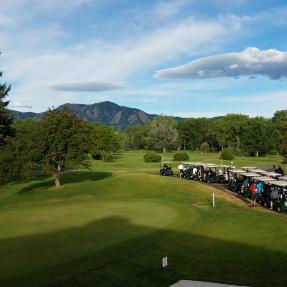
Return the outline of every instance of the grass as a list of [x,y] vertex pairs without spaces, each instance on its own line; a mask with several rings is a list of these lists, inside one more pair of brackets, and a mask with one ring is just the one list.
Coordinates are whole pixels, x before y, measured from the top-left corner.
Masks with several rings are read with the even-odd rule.
[[[61,191],[54,190],[52,179],[48,177],[36,178],[26,182],[12,182],[0,188],[0,286],[10,287],[30,286],[167,286],[181,279],[188,279],[254,286],[286,286],[287,250],[287,216],[271,213],[262,209],[251,209],[243,202],[233,196],[199,183],[157,176],[159,164],[144,163],[142,159],[143,151],[120,153],[113,162],[107,163],[94,160],[90,171],[82,170],[64,173]],[[281,159],[277,155],[266,158],[238,159],[242,165],[268,166]],[[197,153],[191,153],[192,159],[217,162],[216,154],[201,155]],[[167,269],[161,269],[161,259],[168,255],[169,265]],[[216,195],[216,208],[211,207],[211,196],[214,191]]]

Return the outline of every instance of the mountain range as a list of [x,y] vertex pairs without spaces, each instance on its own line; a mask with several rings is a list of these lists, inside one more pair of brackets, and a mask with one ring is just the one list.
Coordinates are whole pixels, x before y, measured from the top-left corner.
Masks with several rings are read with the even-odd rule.
[[[62,109],[65,107],[69,107],[79,118],[93,122],[100,122],[104,124],[114,126],[118,129],[124,129],[131,125],[140,124],[138,125],[143,125],[152,120],[157,114],[149,114],[139,109],[121,106],[109,101],[105,101],[103,102],[88,105],[84,104],[72,104],[68,103],[60,106],[56,109]],[[35,119],[39,119],[43,116],[45,112],[41,113],[27,112],[22,112],[11,110],[12,113],[15,120],[21,120],[29,118]],[[175,117],[176,120],[182,120],[178,117]]]

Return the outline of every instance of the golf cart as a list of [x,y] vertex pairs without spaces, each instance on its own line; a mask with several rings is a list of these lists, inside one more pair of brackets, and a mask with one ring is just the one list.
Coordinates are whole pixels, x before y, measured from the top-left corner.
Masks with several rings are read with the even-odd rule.
[[216,170],[218,166],[214,164],[210,164],[208,163],[203,165],[203,181],[207,182],[208,183],[215,183],[217,180],[217,174]]
[[287,211],[287,182],[283,181],[273,181],[275,182],[271,182],[272,187],[278,190],[278,197],[273,202],[273,210],[277,210],[278,212]]
[[160,175],[165,176],[173,176],[173,172],[171,166],[169,162],[162,162],[161,164],[160,171]]
[[227,165],[219,164],[221,165],[217,165],[216,171],[217,175],[216,182],[219,183],[228,183],[229,179],[229,172],[231,169],[232,171],[234,167]]
[[246,173],[247,172],[241,169],[235,169],[233,170],[229,170],[228,173],[228,184],[227,188],[231,191],[238,193],[240,191],[243,180],[243,178],[242,174]]
[[240,191],[239,189],[239,194],[240,194],[247,198],[250,198],[250,193],[249,188],[254,181],[254,178],[258,177],[258,174],[250,172],[244,172],[239,174],[242,175],[243,180],[241,186]]
[[263,188],[262,193],[258,193],[257,196],[257,202],[260,204],[265,206],[265,207],[269,205],[270,199],[270,194],[271,184],[276,181],[276,179],[268,177],[269,176],[257,176],[259,177],[254,177],[254,181],[257,183],[260,182],[263,184]]
[[190,176],[191,179],[201,181],[203,180],[204,172],[204,165],[206,164],[199,162],[190,162],[189,165],[189,169],[191,173]]
[[193,166],[191,162],[183,162],[182,164],[183,168],[181,172],[181,178],[188,179],[192,179],[193,175],[192,170],[193,172]]

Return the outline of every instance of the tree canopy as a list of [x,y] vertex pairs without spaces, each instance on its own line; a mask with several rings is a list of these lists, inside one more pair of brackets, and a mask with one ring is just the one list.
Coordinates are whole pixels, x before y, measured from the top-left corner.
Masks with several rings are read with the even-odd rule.
[[11,127],[12,122],[12,118],[10,113],[7,108],[9,103],[6,99],[11,88],[10,86],[5,83],[1,83],[2,73],[0,70],[0,146],[4,145],[6,141],[5,139],[7,136],[11,136],[13,134],[13,130]]
[[176,122],[173,118],[165,116],[158,116],[148,124],[148,143],[150,147],[156,150],[161,150],[165,153],[168,148],[173,148],[177,145],[178,139],[178,132],[176,126]]

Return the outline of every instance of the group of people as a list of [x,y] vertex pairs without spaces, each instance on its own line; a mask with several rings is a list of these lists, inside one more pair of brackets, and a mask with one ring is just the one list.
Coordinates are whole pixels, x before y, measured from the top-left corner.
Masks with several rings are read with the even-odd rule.
[[192,165],[190,164],[186,166],[181,163],[178,166],[179,177],[182,178],[197,180],[207,182],[218,182],[222,183],[224,182],[228,182],[228,173],[227,169],[219,167],[217,167],[219,168],[200,165]]
[[278,187],[274,186],[271,181],[269,182],[264,182],[257,180],[253,178],[249,179],[250,178],[247,178],[243,180],[241,187],[241,192],[244,194],[249,193],[251,201],[250,207],[256,207],[257,202],[262,203],[270,208],[270,210],[274,209],[274,206],[277,201],[282,199],[284,199],[279,197],[281,196],[287,196],[287,189],[282,187],[280,191]]

